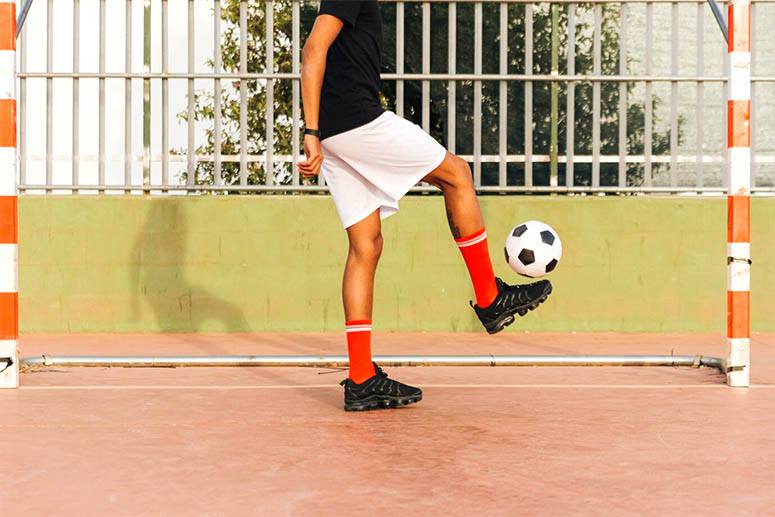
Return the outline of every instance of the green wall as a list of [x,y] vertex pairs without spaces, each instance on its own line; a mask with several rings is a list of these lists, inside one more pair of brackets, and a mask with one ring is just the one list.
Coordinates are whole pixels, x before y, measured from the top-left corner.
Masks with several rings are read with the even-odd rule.
[[[20,306],[22,332],[339,331],[343,324],[339,285],[347,243],[331,201],[327,196],[136,197],[128,196],[25,196],[20,199]],[[725,328],[725,200],[708,198],[488,196],[481,199],[497,274],[510,281],[518,280],[503,260],[502,240],[513,225],[527,219],[540,219],[554,226],[563,240],[565,256],[551,278],[556,288],[548,303],[509,329],[540,331],[721,331]],[[436,196],[406,197],[398,214],[384,222],[385,248],[378,276],[374,320],[379,330],[479,331],[468,302],[472,295],[465,267],[447,231],[442,198]],[[775,200],[759,199],[753,202],[753,322],[755,330],[775,330],[773,255],[775,251]]]

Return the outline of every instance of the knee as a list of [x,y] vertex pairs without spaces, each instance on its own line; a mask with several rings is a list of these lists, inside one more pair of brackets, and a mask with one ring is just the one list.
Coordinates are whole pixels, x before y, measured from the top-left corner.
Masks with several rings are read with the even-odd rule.
[[350,256],[358,260],[373,262],[378,261],[381,255],[383,247],[383,238],[381,233],[374,236],[350,242]]
[[468,189],[473,188],[472,173],[468,162],[456,155],[452,159],[449,173],[442,187],[443,190],[452,189]]

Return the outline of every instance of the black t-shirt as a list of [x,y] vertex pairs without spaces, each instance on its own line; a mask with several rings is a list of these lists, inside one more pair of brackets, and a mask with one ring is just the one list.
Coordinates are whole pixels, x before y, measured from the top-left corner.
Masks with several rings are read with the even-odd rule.
[[380,116],[384,112],[379,99],[382,46],[382,18],[377,0],[323,0],[320,5],[319,14],[333,15],[341,20],[344,24],[337,38],[328,50],[325,74],[321,93],[320,110],[320,123],[321,138],[326,138],[365,125]]

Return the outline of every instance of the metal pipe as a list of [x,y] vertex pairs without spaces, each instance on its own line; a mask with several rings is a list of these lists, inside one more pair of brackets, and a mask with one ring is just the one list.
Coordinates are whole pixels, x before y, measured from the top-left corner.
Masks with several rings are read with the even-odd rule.
[[[676,156],[678,163],[696,163],[696,154],[680,154]],[[481,161],[485,163],[498,163],[502,159],[499,154],[482,154]],[[608,154],[599,156],[600,163],[618,163],[621,156]],[[723,155],[706,155],[702,163],[724,163]],[[670,163],[672,157],[668,155],[652,155],[652,163]],[[552,157],[548,154],[534,154],[532,157],[534,162],[549,163]],[[775,164],[775,155],[757,157],[756,164]],[[522,162],[526,159],[522,154],[507,154],[504,159],[508,162]],[[630,163],[644,163],[645,155],[627,155],[625,162]],[[36,162],[45,161],[45,154],[30,154],[25,157],[29,162]],[[277,154],[274,161],[292,163],[293,158],[292,154]],[[573,160],[582,163],[592,163],[593,155],[576,155]],[[95,162],[99,159],[97,155],[81,154],[79,158],[81,162]],[[249,162],[265,161],[265,154],[249,154],[247,158]],[[225,162],[239,162],[240,155],[224,154],[221,160]],[[214,155],[197,154],[197,160],[203,162],[214,162]],[[53,154],[53,160],[67,161],[73,157],[69,154]],[[181,163],[185,163],[186,155],[172,155],[169,161]],[[108,155],[104,158],[109,162],[121,162],[123,158],[116,155]],[[559,155],[559,163],[566,163],[570,161],[571,155]],[[161,154],[151,155],[152,162],[160,162],[165,156]],[[142,163],[143,157],[141,153],[132,157],[133,162]],[[460,157],[467,160],[473,160],[473,155],[460,153]],[[42,183],[33,184],[22,182],[23,186],[46,185]]]
[[[697,355],[674,356],[669,355],[523,355],[387,355],[373,357],[378,364],[389,367],[411,366],[618,366],[709,367],[724,371],[724,361],[720,358]],[[348,367],[348,357],[343,355],[322,356],[308,355],[254,355],[212,356],[63,356],[43,355],[34,357],[21,358],[21,370],[26,371],[48,367],[233,367],[243,366],[266,367]]]
[[[559,133],[559,83],[554,81],[550,83],[550,186],[558,186],[558,168],[559,163],[558,159],[559,151],[558,139]],[[551,73],[555,75],[559,75],[559,49],[560,45],[559,24],[559,4],[551,4]]]
[[[432,3],[445,3],[454,2],[462,4],[489,3],[493,3],[498,4],[502,3],[513,4],[525,4],[530,3],[532,4],[539,3],[535,0],[380,0],[386,3],[411,3],[424,2],[428,1]],[[584,4],[612,3],[612,0],[586,0]],[[616,3],[645,3],[646,0],[615,0]],[[562,4],[575,3],[579,0],[552,0],[552,2]],[[648,0],[650,2],[658,4],[672,3],[676,0]],[[707,0],[681,0],[682,3],[705,3]],[[771,3],[775,3],[775,0],[752,0],[753,2],[765,4]]]
[[[700,356],[645,355],[619,356],[613,355],[563,356],[519,355],[497,356],[493,355],[453,356],[392,355],[388,356],[375,356],[374,360],[385,366],[590,366],[663,366],[710,367],[723,370],[723,360],[719,358]],[[52,366],[73,367],[222,367],[249,366],[282,367],[344,367],[348,365],[348,357],[343,355],[327,356],[297,356],[291,355],[255,356],[57,356],[42,355],[38,357],[23,358],[21,364],[24,369]]]
[[[519,81],[550,82],[554,81],[574,83],[615,82],[674,82],[697,83],[707,82],[724,83],[728,80],[726,76],[668,75],[599,75],[506,74],[485,74],[453,73],[403,73],[382,73],[381,79],[387,81],[454,81],[459,82],[482,81]],[[19,78],[45,78],[66,79],[70,78],[113,79],[195,79],[212,80],[216,79],[233,80],[300,80],[300,74],[279,72],[271,73],[206,73],[110,72],[20,72],[15,75]],[[767,83],[775,83],[775,75],[763,75],[750,78],[752,82]]]
[[[525,80],[523,97],[524,107],[523,120],[524,118],[523,134],[524,156],[524,184],[527,188],[533,186],[533,103],[533,84],[532,80],[533,70],[533,4],[526,4],[524,8],[524,50],[525,76],[529,78]],[[554,77],[550,73],[550,77]]]
[[18,14],[16,22],[16,38],[18,39],[19,35],[20,35],[26,20],[28,14],[34,0],[27,0],[22,6]]
[[728,42],[728,30],[726,22],[723,15],[720,10],[715,0],[707,0],[707,1],[716,20],[724,38],[725,42]]
[[[574,163],[575,147],[575,87],[574,83],[567,83],[566,89],[566,187],[573,187],[575,179]],[[576,42],[576,4],[568,4],[567,23],[567,39],[566,43],[567,51],[567,58],[566,65],[568,75],[575,76]]]
[[[473,170],[474,184],[477,188],[482,185],[482,168],[481,164],[482,146],[482,81],[476,79],[473,84]],[[483,29],[483,11],[481,2],[474,5],[474,75],[482,75],[482,51]]]
[[[663,187],[659,186],[645,187],[599,187],[577,186],[570,187],[562,186],[535,186],[531,187],[510,185],[505,187],[493,186],[484,186],[476,187],[477,192],[504,193],[572,193],[585,194],[598,193],[621,194],[670,194],[677,193],[692,194],[723,195],[726,191],[725,187]],[[229,191],[262,192],[328,192],[328,187],[320,185],[301,185],[297,186],[289,185],[195,185],[191,186],[183,185],[142,185],[138,184],[127,187],[133,191],[180,191],[203,192]],[[41,185],[25,184],[17,186],[20,191],[39,190],[45,189],[60,191],[92,191],[96,190],[105,191],[127,190],[125,185],[91,185],[47,184]],[[442,194],[436,187],[422,186],[412,187],[411,192],[429,192]],[[752,192],[764,195],[771,196],[775,193],[774,189],[767,187],[752,188]]]

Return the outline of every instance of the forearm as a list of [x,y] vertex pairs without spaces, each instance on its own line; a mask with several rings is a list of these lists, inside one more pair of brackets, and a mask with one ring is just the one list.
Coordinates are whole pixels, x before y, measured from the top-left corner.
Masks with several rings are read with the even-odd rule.
[[319,129],[319,122],[320,100],[323,81],[326,65],[326,52],[319,49],[305,47],[303,54],[303,58],[301,74],[301,83],[305,125],[309,128]]

